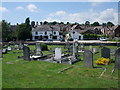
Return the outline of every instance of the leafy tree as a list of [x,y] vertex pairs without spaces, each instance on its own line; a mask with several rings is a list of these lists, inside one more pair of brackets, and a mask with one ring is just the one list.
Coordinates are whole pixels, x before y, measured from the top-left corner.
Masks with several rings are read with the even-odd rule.
[[107,26],[113,26],[115,25],[111,22],[107,22]]
[[44,23],[40,22],[41,25]]
[[60,22],[60,24],[64,24],[64,22]]
[[10,23],[6,22],[8,21],[2,20],[0,24],[2,25],[2,39],[3,41],[7,41],[11,40],[11,36]]
[[50,24],[55,25],[58,23],[55,21]]
[[94,26],[100,26],[99,22],[95,22],[91,25]]
[[70,24],[68,21],[67,24]]
[[32,21],[31,23],[31,27],[34,28],[35,26],[35,21]]
[[31,27],[29,18],[26,18],[25,23],[23,23],[17,26],[17,30],[15,30],[19,33],[18,34],[17,36],[18,40],[22,40],[31,39],[32,37],[31,30],[33,29]]
[[108,25],[106,23],[102,23],[103,28],[104,27]]
[[44,24],[48,24],[48,22],[46,21],[44,21]]
[[91,22],[87,21],[86,20],[85,25],[89,26],[91,24],[89,23]]

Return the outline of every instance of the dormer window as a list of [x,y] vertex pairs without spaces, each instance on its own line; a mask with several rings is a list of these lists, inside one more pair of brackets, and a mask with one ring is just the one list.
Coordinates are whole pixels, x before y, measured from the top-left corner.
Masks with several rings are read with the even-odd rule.
[[45,32],[45,35],[47,35],[47,32]]
[[36,36],[38,33],[39,32],[35,32]]
[[53,33],[56,34],[56,32]]

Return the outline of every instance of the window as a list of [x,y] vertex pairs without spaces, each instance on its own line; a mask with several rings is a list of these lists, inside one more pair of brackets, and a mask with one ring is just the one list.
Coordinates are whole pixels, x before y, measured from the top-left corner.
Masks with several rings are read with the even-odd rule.
[[38,32],[35,33],[38,34]]
[[47,35],[47,32],[45,32],[45,35]]
[[53,33],[56,34],[56,32]]

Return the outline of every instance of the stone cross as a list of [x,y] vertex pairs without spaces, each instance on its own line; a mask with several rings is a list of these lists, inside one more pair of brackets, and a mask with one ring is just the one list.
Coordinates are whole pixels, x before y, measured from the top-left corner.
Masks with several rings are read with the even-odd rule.
[[26,46],[24,46],[23,49],[23,55],[24,55],[23,59],[26,60],[30,60],[30,48]]
[[84,66],[87,67],[93,68],[93,53],[89,50],[84,50]]
[[41,47],[40,43],[36,43],[36,55],[39,56],[43,56]]
[[115,67],[113,68],[120,70],[120,49],[119,47],[115,53]]
[[110,49],[106,47],[103,47],[101,50],[101,57],[108,58],[110,59]]

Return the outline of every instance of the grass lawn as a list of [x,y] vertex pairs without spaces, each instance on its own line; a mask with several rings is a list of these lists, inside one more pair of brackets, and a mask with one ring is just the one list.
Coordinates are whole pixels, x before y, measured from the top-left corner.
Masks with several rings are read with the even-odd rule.
[[[25,61],[16,57],[18,56],[22,56],[22,53],[16,54],[18,53],[12,53],[16,50],[9,52],[8,53],[3,55],[2,64],[2,87],[5,88],[118,88],[118,71],[115,71],[112,76],[111,73],[111,72],[114,66],[114,63],[104,66],[97,66],[94,62],[94,66],[107,68],[106,72],[104,74],[100,79],[99,77],[100,75],[103,71],[103,69],[87,68],[83,66],[83,60],[82,56],[80,57],[81,61],[76,63],[72,65],[61,64],[57,63],[53,63],[42,61],[31,61],[26,63],[20,64],[16,63],[12,64],[8,64],[5,62],[9,62],[17,60],[22,60],[17,62],[23,62]],[[64,50],[63,46],[55,45],[49,45],[49,48],[60,47]],[[58,72],[66,68],[71,66],[75,66],[74,67],[63,72]],[[99,58],[100,58],[100,53],[94,55],[94,61]],[[30,45],[32,46],[28,46],[33,50],[35,49],[35,46]],[[109,46],[109,48],[118,48],[114,46],[113,46]],[[45,53],[49,54],[50,52],[45,51],[42,53],[47,54]],[[100,48],[99,47],[99,52],[100,52]],[[87,46],[84,48],[88,48]],[[97,47],[99,46],[95,46],[93,47]],[[16,51],[17,52],[20,50]]]

